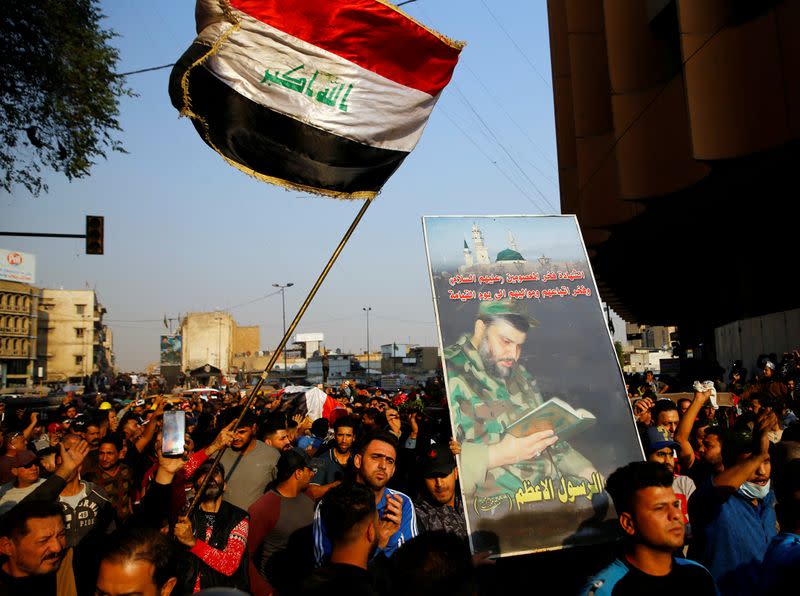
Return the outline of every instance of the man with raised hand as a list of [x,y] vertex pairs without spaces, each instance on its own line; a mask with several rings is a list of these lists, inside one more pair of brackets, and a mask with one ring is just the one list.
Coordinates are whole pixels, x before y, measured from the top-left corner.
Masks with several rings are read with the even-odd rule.
[[244,510],[261,497],[268,483],[274,479],[275,467],[280,455],[278,450],[265,444],[257,439],[257,420],[253,411],[247,411],[235,432],[229,449],[225,451],[220,462],[226,471],[225,481],[227,488],[223,496],[224,500]]
[[688,556],[706,565],[716,581],[723,595],[752,594],[758,590],[761,563],[769,543],[776,534],[775,495],[770,486],[771,465],[768,432],[776,420],[775,414],[766,409],[758,418],[752,435],[742,432],[730,435],[722,444],[723,469],[698,486],[689,501],[689,516],[692,521],[693,537]]

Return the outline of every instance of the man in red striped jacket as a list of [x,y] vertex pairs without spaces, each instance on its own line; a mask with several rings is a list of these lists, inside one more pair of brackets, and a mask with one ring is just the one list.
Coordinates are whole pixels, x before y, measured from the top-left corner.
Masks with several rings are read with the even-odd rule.
[[[225,489],[224,471],[221,465],[216,468],[199,504],[192,514],[191,519],[182,516],[176,524],[174,530],[175,538],[188,549],[184,554],[184,560],[188,563],[186,572],[180,580],[183,584],[183,593],[196,592],[202,589],[221,586],[237,588],[244,591],[249,591],[246,550],[249,527],[248,513],[241,509],[222,500],[222,496]],[[193,477],[194,489],[198,490],[211,467],[211,461],[201,465]]]

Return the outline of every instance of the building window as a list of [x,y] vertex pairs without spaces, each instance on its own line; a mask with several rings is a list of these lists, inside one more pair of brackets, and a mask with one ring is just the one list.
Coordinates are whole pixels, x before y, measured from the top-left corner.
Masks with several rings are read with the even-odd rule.
[[81,365],[83,364],[84,356],[82,355],[76,355],[75,358],[75,365]]
[[85,314],[85,310],[86,306],[85,304],[76,304],[75,306],[76,310],[76,314],[81,315]]
[[84,331],[86,331],[82,328],[75,328],[76,336],[78,338],[83,338],[84,336]]

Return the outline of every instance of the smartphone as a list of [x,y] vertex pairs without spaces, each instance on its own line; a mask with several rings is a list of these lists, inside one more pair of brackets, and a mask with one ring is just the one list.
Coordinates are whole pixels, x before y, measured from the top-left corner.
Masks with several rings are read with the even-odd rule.
[[185,434],[185,412],[181,410],[173,410],[164,412],[163,416],[162,439],[162,454],[169,456],[180,456],[184,454]]

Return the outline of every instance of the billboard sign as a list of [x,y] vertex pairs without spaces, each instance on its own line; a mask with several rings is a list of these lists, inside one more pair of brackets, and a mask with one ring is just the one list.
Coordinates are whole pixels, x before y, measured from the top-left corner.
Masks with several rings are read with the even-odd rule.
[[575,216],[423,217],[426,246],[454,438],[461,444],[458,475],[472,551],[504,556],[610,541],[616,537],[616,516],[604,487],[607,476],[619,466],[644,459],[622,375]]
[[36,258],[34,254],[4,249],[0,249],[0,279],[5,280],[31,284],[35,283]]
[[182,336],[178,335],[162,335],[160,339],[160,365],[180,365],[182,358]]

